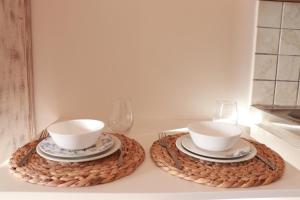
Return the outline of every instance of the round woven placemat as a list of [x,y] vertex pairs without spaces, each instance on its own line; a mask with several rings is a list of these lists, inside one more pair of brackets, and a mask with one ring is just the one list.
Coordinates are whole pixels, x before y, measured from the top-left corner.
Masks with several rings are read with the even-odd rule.
[[22,167],[16,166],[18,161],[37,141],[30,142],[17,150],[12,156],[9,163],[10,170],[14,175],[27,182],[41,185],[59,187],[81,187],[107,183],[118,179],[128,175],[135,171],[140,164],[144,161],[145,153],[141,145],[134,140],[120,134],[112,134],[120,139],[122,143],[123,159],[123,164],[120,166],[118,165],[119,151],[107,157],[98,160],[78,163],[64,163],[47,160],[35,153],[31,157],[26,165]]
[[176,147],[176,139],[183,134],[172,135],[166,136],[167,141],[171,144],[171,148],[183,165],[181,171],[175,167],[175,164],[169,155],[165,148],[161,147],[158,141],[155,141],[152,145],[150,151],[151,156],[156,165],[170,174],[186,180],[209,186],[217,187],[232,188],[242,187],[241,188],[265,185],[275,181],[283,175],[284,169],[284,160],[275,152],[263,144],[254,141],[250,141],[257,149],[258,153],[268,159],[275,164],[276,164],[277,170],[272,170],[264,163],[256,157],[247,161],[236,163],[220,163],[210,162],[193,158],[179,151]]

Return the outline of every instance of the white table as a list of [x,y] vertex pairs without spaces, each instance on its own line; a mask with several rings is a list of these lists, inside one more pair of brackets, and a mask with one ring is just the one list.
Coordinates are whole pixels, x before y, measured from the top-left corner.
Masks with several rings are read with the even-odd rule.
[[300,172],[296,169],[287,163],[285,173],[281,179],[269,185],[242,189],[243,188],[231,189],[209,187],[180,179],[167,173],[155,166],[150,157],[149,153],[149,149],[152,143],[157,137],[158,131],[182,128],[191,120],[150,120],[147,122],[136,122],[134,127],[129,136],[133,137],[141,143],[146,152],[145,162],[131,175],[107,184],[82,188],[58,188],[41,186],[27,183],[19,180],[9,173],[6,165],[0,166],[0,199],[29,199],[33,200],[60,199],[85,199],[83,200],[94,199],[100,200],[107,199],[137,199],[141,200],[146,199],[170,199],[174,200],[179,199],[221,199],[254,198],[266,198],[285,197],[282,199],[287,199],[287,197],[298,197],[300,200]]

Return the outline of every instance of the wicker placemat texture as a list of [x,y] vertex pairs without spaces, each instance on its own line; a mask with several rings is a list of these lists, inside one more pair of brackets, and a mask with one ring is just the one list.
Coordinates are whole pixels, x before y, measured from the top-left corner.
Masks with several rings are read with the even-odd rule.
[[33,154],[26,165],[22,167],[18,167],[16,163],[30,148],[36,141],[31,142],[18,149],[12,156],[9,163],[10,171],[19,178],[30,183],[38,184],[47,186],[62,187],[81,187],[107,183],[118,179],[128,175],[135,171],[140,164],[144,161],[145,155],[144,150],[140,144],[134,140],[120,134],[112,134],[121,140],[123,153],[123,165],[118,166],[119,151],[107,157],[98,160],[78,163],[64,163],[47,160],[43,158],[36,153]]
[[272,170],[264,163],[256,157],[247,161],[236,163],[220,163],[210,162],[193,158],[179,151],[176,147],[175,143],[177,138],[184,134],[170,135],[166,138],[171,145],[171,149],[175,152],[178,158],[181,162],[183,166],[182,170],[177,169],[173,161],[166,150],[166,149],[160,146],[158,141],[155,141],[152,145],[150,151],[151,156],[156,165],[170,174],[186,180],[209,186],[229,188],[235,188],[242,187],[240,188],[250,187],[269,184],[279,179],[283,175],[284,169],[284,160],[275,152],[263,144],[254,141],[250,141],[257,149],[258,153],[276,164],[277,170]]

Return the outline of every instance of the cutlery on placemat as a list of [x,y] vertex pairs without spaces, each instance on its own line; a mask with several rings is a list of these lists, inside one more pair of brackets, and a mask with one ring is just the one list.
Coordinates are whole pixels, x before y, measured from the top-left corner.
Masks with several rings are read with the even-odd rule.
[[277,168],[275,164],[268,159],[264,157],[257,153],[255,157],[262,161],[263,162],[272,170],[276,170]]
[[120,152],[118,159],[118,166],[121,167],[122,166],[124,161],[123,156],[123,154],[122,145],[119,150]]
[[36,146],[37,146],[39,142],[48,137],[49,135],[47,131],[47,130],[44,129],[41,133],[38,139],[38,140],[35,145],[33,145],[29,151],[17,162],[17,166],[22,167],[20,166],[24,166],[27,163],[29,159],[36,150]]
[[161,132],[160,134],[159,132],[159,142],[160,146],[164,147],[167,151],[169,155],[170,155],[172,159],[175,163],[176,168],[178,169],[182,169],[182,166],[180,160],[179,161],[175,153],[174,154],[174,150],[173,152],[170,147],[171,147],[166,138],[166,134],[165,132]]
[[276,170],[277,168],[275,164],[268,159],[264,157],[257,152],[258,153],[254,156],[263,162],[272,170]]

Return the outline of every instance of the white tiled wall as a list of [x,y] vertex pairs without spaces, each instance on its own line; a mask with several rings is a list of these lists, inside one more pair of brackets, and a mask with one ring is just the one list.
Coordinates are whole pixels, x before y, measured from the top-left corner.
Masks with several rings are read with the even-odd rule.
[[[300,30],[282,29],[281,32],[281,41],[279,50],[279,54],[284,55],[300,55]],[[269,37],[273,37],[275,36],[271,36]]]
[[297,97],[298,83],[296,82],[292,82],[278,81],[277,83],[276,81],[275,91],[274,104],[277,105],[295,105],[297,101]]
[[277,61],[277,55],[265,55],[259,54],[255,56],[255,71],[254,78],[257,79],[275,80],[276,71]]
[[258,20],[258,26],[261,27],[273,27],[280,28],[281,23],[281,19],[282,3],[271,2],[265,1],[260,1],[259,7]]
[[277,2],[271,1],[260,1],[259,6],[256,48],[255,63],[254,79],[252,100],[252,104],[277,105],[291,106],[300,105],[299,83],[300,65],[300,3]]
[[276,54],[278,51],[278,46],[280,33],[280,29],[264,28],[258,28],[257,33],[256,52],[259,53],[272,54]]
[[284,56],[280,55],[278,59],[277,74],[277,80],[284,81],[298,81],[299,79],[300,60],[300,56]]
[[274,89],[275,81],[265,81],[257,80],[259,81],[254,81],[253,89],[253,93],[252,100],[254,102],[258,102],[262,104],[266,104],[269,105],[273,103]]
[[300,4],[294,3],[285,3],[284,8],[284,12],[285,12],[283,16],[282,23],[282,28],[300,29]]

